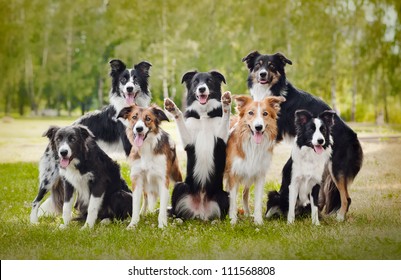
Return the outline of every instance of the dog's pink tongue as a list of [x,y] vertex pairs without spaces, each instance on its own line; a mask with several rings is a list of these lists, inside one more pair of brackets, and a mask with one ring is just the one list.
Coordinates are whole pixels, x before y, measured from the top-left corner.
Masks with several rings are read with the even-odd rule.
[[314,151],[318,154],[320,154],[318,155],[322,154],[323,150],[323,147],[320,145],[315,145],[314,147]]
[[64,159],[63,157],[60,161],[60,165],[62,168],[66,168],[69,164],[70,160],[69,162],[69,159]]
[[135,136],[134,143],[137,147],[141,147],[143,145],[144,139],[144,135],[140,134],[138,134]]
[[255,132],[253,136],[254,140],[256,144],[260,144],[262,141],[263,137],[263,133],[259,132]]
[[134,95],[130,94],[129,93],[126,97],[126,101],[128,105],[133,105],[135,100]]
[[208,96],[206,95],[201,95],[200,94],[199,99],[200,104],[206,104],[207,102]]

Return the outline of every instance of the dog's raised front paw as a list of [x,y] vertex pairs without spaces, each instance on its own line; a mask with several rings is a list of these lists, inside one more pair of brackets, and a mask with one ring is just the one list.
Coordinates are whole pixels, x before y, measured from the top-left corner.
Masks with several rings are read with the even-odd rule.
[[178,109],[174,102],[168,98],[167,97],[164,101],[164,106],[166,111],[167,111],[175,116],[176,115],[178,110],[176,109]]
[[228,91],[226,91],[222,96],[221,101],[224,107],[225,106],[230,106],[231,104],[231,93]]

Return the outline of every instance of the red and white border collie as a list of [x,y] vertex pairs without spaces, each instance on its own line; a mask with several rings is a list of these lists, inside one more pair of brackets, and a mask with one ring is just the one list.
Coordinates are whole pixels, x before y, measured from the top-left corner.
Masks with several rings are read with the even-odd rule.
[[319,226],[318,207],[318,198],[324,172],[326,166],[330,160],[332,154],[333,140],[331,134],[331,130],[333,126],[335,112],[330,110],[324,111],[315,118],[308,110],[297,110],[295,114],[295,123],[297,134],[295,138],[291,156],[284,167],[283,176],[283,182],[279,194],[276,190],[269,193],[266,216],[269,218],[275,214],[283,214],[287,212],[287,221],[290,225],[294,222],[296,213],[303,211],[306,206],[310,205],[312,216],[312,223]]
[[193,71],[185,74],[181,81],[186,84],[187,92],[185,116],[169,98],[165,100],[165,109],[175,118],[183,146],[187,154],[187,173],[185,181],[175,185],[172,196],[172,214],[177,217],[187,219],[198,218],[202,220],[210,220],[218,218],[224,218],[227,214],[229,206],[228,193],[223,190],[223,180],[226,156],[226,145],[229,133],[231,96],[229,92],[221,93],[221,83],[225,81],[224,75],[216,71],[206,72],[199,72]]
[[[132,205],[132,218],[128,228],[134,227],[139,221],[140,217],[140,213],[145,214],[147,210],[153,212],[159,196],[160,196],[160,205],[158,221],[158,227],[163,229],[167,224],[167,209],[169,197],[169,183],[170,178],[176,182],[182,181],[182,176],[179,167],[175,144],[168,133],[167,133],[160,127],[161,121],[168,121],[168,118],[162,110],[156,106],[152,106],[148,108],[144,108],[133,105],[123,109],[118,116],[128,120],[128,126],[126,130],[127,136],[132,144],[131,152],[129,158],[131,169],[131,175],[133,196]],[[143,193],[143,201],[142,210],[140,211],[141,197]]]
[[[248,84],[251,94],[255,100],[260,100],[268,96],[283,96],[287,100],[281,104],[281,109],[278,121],[278,132],[277,141],[281,141],[285,137],[294,138],[296,135],[296,129],[294,119],[295,115],[295,111],[302,109],[310,111],[313,115],[317,115],[323,111],[331,109],[324,101],[304,91],[297,89],[287,80],[284,68],[288,64],[293,63],[282,54],[278,53],[271,55],[265,55],[256,51],[250,53],[243,59],[249,69]],[[351,199],[348,193],[349,186],[361,168],[363,159],[363,152],[359,141],[357,135],[339,116],[334,115],[334,125],[332,129],[332,135],[334,143],[332,157],[328,165],[324,179],[325,183],[320,194],[320,208],[324,207],[326,213],[331,213],[337,211],[337,220],[343,221],[351,203]]]
[[227,155],[225,175],[230,199],[229,216],[232,224],[236,224],[237,220],[237,196],[239,185],[244,183],[243,199],[244,213],[249,216],[249,190],[252,184],[255,184],[255,195],[254,222],[257,224],[263,224],[262,211],[262,201],[266,176],[270,166],[277,133],[277,114],[280,109],[279,104],[285,101],[285,97],[268,97],[260,101],[255,101],[249,96],[234,96],[239,114],[239,120],[231,131],[227,145]]

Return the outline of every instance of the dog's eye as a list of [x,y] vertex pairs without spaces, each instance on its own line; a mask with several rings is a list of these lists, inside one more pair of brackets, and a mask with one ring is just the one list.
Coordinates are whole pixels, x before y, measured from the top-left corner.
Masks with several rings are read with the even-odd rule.
[[263,116],[268,116],[268,112],[264,111],[266,112],[263,112]]
[[269,70],[274,71],[275,71],[275,67],[271,64],[267,67],[269,67]]
[[62,141],[62,137],[57,137],[56,140],[57,142],[61,142]]
[[122,79],[121,77],[121,81],[120,79],[121,83],[125,83],[124,84],[128,81],[127,80],[124,76]]
[[253,111],[249,111],[248,114],[252,116],[254,115],[254,112]]
[[73,136],[72,135],[69,139],[69,141],[73,143],[74,142],[76,142],[76,138]]
[[326,129],[325,131],[325,127],[321,127],[320,130],[322,133],[325,133]]
[[254,67],[254,70],[258,70],[260,68],[260,64],[256,64]]
[[133,115],[132,118],[134,120],[136,120],[137,119],[137,115]]
[[151,119],[148,115],[147,117],[146,115],[145,120],[147,122],[151,121]]

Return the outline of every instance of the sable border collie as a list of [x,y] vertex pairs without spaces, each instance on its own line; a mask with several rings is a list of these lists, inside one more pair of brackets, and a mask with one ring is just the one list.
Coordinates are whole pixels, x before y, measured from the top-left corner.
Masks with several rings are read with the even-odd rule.
[[297,134],[295,138],[291,156],[287,162],[283,170],[283,183],[279,193],[276,191],[269,192],[266,218],[270,217],[277,213],[282,214],[287,213],[287,220],[288,224],[292,224],[295,219],[295,212],[299,210],[303,211],[306,206],[310,205],[312,214],[312,223],[319,226],[318,207],[319,192],[321,185],[324,171],[331,157],[333,141],[331,134],[331,129],[334,124],[334,111],[327,110],[323,112],[316,118],[307,110],[297,110],[295,113],[295,123]]
[[87,218],[83,227],[93,228],[97,219],[105,220],[114,219],[125,219],[131,214],[132,197],[127,185],[121,176],[119,165],[106,155],[106,154],[97,144],[94,139],[94,135],[85,126],[79,125],[73,125],[61,128],[57,127],[50,127],[47,133],[52,140],[57,152],[56,158],[59,162],[59,171],[64,186],[63,223],[60,227],[63,228],[69,224],[72,218],[72,211],[74,204],[74,193],[77,192],[76,203],[76,207],[80,212],[81,218]]
[[243,198],[244,213],[249,216],[249,190],[251,185],[255,183],[255,197],[254,220],[255,224],[263,224],[262,211],[262,202],[264,186],[266,180],[266,176],[271,163],[274,145],[277,134],[277,114],[280,109],[279,104],[285,101],[285,97],[268,97],[260,101],[254,101],[250,96],[232,96],[236,101],[239,114],[239,120],[231,131],[227,145],[227,154],[225,176],[230,197],[229,216],[232,224],[236,224],[237,220],[237,196],[239,185],[244,183]]
[[183,75],[182,82],[186,84],[187,93],[186,100],[186,110],[184,116],[171,99],[165,99],[165,109],[175,118],[183,146],[187,154],[187,174],[184,182],[176,183],[172,195],[172,214],[178,218],[189,219],[198,218],[202,220],[209,220],[226,217],[229,207],[228,193],[223,190],[223,180],[226,156],[226,145],[229,133],[231,101],[230,92],[221,93],[221,82],[226,83],[223,75],[217,71],[203,72],[192,71]]
[[[134,227],[139,221],[140,213],[145,214],[148,209],[152,212],[154,211],[158,196],[160,196],[160,204],[158,220],[158,227],[161,228],[167,226],[167,210],[169,198],[169,183],[170,178],[176,182],[182,181],[182,176],[179,167],[175,144],[168,133],[163,130],[160,126],[162,121],[169,121],[163,110],[156,106],[152,106],[148,108],[144,108],[134,105],[123,109],[119,114],[119,116],[129,121],[126,131],[128,138],[133,145],[129,157],[131,169],[131,175],[133,196],[132,205],[132,218],[128,228]],[[140,212],[141,196],[143,192],[143,202],[141,211]]]
[[[280,115],[278,121],[278,132],[277,141],[281,141],[286,136],[292,138],[296,136],[296,130],[294,120],[295,111],[299,109],[305,109],[316,115],[323,111],[332,109],[326,103],[310,94],[306,92],[296,89],[286,78],[284,66],[293,63],[283,55],[279,53],[272,55],[263,55],[256,51],[247,55],[242,61],[246,63],[250,73],[247,81],[252,97],[256,100],[260,100],[267,96],[284,96],[287,100],[281,104]],[[332,157],[324,176],[324,181],[323,188],[319,196],[319,209],[325,208],[325,213],[331,213],[337,211],[337,220],[343,221],[348,210],[351,200],[348,193],[348,188],[359,171],[362,165],[363,157],[363,152],[356,133],[339,117],[335,114],[334,119],[334,125],[332,129],[332,135],[334,143]]]
[[[110,104],[101,110],[86,114],[73,123],[87,126],[94,135],[99,146],[106,152],[120,152],[129,155],[131,149],[131,145],[125,134],[125,127],[123,123],[117,120],[117,115],[123,107],[136,103],[141,106],[148,106],[151,98],[148,84],[149,72],[151,65],[149,62],[143,61],[136,65],[132,69],[128,69],[124,63],[120,60],[114,59],[109,62],[111,70],[110,75],[112,79],[112,86],[109,98]],[[32,208],[30,218],[31,223],[38,223],[38,216],[53,214],[57,214],[61,213],[63,191],[60,186],[59,169],[59,163],[56,159],[57,151],[50,141],[46,149],[39,162],[39,188],[38,193],[32,204]],[[40,202],[48,191],[52,191],[50,197],[40,206]],[[42,136],[49,136],[45,134]]]

